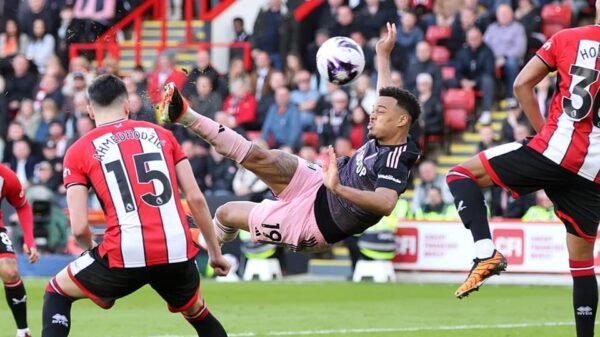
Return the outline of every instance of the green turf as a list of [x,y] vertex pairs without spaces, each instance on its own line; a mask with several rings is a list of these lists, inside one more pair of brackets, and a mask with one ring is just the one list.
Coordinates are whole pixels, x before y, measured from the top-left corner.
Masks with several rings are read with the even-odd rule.
[[[203,283],[203,292],[211,309],[232,336],[270,336],[381,337],[404,336],[427,337],[458,337],[505,336],[534,337],[573,336],[571,301],[571,290],[567,287],[548,287],[486,286],[478,293],[459,301],[452,296],[456,285],[425,285],[353,283],[250,283],[224,284],[208,281]],[[77,301],[73,307],[71,336],[95,337],[100,336],[125,337],[160,336],[194,336],[193,331],[179,315],[169,313],[161,299],[149,288],[144,288],[131,296],[121,300],[109,311],[102,310],[88,300]],[[27,279],[29,321],[35,336],[40,336],[41,308],[45,280]],[[4,300],[0,298],[0,337],[14,337],[14,325]],[[556,323],[561,324],[557,326],[543,326]]]

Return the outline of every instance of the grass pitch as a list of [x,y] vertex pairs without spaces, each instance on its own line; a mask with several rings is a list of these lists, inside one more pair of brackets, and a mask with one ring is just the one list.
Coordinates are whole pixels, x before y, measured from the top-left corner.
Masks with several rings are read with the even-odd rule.
[[[354,283],[248,283],[224,284],[203,280],[202,290],[211,311],[222,323],[231,337],[287,336],[360,337],[387,337],[398,336],[431,337],[478,337],[485,336],[502,337],[575,336],[571,305],[571,289],[567,287],[549,287],[487,286],[463,300],[454,299],[453,293],[457,285],[426,285]],[[163,301],[148,286],[120,301],[109,311],[103,310],[88,300],[77,301],[73,306],[71,336],[101,337],[140,337],[155,336],[192,337],[196,334],[180,315],[169,313]],[[47,280],[26,279],[29,320],[34,336],[40,336],[42,297]],[[0,337],[14,337],[15,327],[11,315],[4,300],[0,298]]]

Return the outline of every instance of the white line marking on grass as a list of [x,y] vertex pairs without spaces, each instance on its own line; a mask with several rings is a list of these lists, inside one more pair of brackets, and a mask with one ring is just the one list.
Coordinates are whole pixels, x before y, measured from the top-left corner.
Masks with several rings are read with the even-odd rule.
[[[228,337],[244,337],[267,336],[294,336],[317,335],[348,334],[380,333],[395,332],[441,331],[458,330],[493,329],[503,329],[522,328],[545,327],[568,326],[573,326],[575,322],[542,322],[538,323],[516,323],[494,324],[457,325],[451,326],[432,326],[414,327],[392,328],[365,328],[343,329],[304,330],[294,331],[273,331],[261,333],[255,332],[249,332],[229,333]],[[162,335],[160,336],[150,336],[153,337],[187,337],[182,335]]]

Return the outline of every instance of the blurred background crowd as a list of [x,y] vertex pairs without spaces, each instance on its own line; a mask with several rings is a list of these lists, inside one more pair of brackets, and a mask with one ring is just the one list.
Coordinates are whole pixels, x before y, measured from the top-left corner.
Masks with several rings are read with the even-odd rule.
[[[385,31],[385,22],[395,22],[398,28],[398,40],[392,56],[393,83],[415,94],[424,109],[421,118],[411,131],[412,137],[422,145],[423,159],[415,170],[412,197],[399,200],[396,217],[421,219],[457,219],[448,188],[435,163],[440,150],[428,145],[428,140],[444,134],[444,93],[451,88],[474,89],[478,94],[478,112],[472,123],[479,125],[480,150],[527,137],[533,132],[512,94],[512,84],[519,70],[546,40],[541,12],[548,0],[327,0],[321,9],[309,38],[301,37],[298,24],[281,0],[271,0],[258,12],[253,28],[238,17],[230,24],[234,41],[249,41],[252,47],[252,67],[246,69],[239,50],[232,49],[227,73],[220,72],[212,65],[209,50],[197,50],[195,67],[184,70],[176,67],[173,53],[166,52],[157,56],[154,69],[146,69],[139,64],[131,72],[121,73],[117,60],[107,57],[99,68],[90,54],[68,59],[68,44],[78,42],[91,42],[143,1],[93,0],[0,0],[0,160],[16,172],[31,198],[40,201],[37,210],[45,220],[54,222],[53,230],[65,232],[49,249],[60,253],[65,250],[67,221],[62,212],[65,191],[62,185],[62,159],[67,148],[80,137],[95,127],[87,112],[86,88],[98,74],[111,73],[123,78],[128,88],[132,119],[156,122],[155,104],[159,103],[162,84],[172,81],[181,89],[195,110],[234,129],[263,147],[278,148],[318,163],[323,159],[324,147],[334,145],[337,156],[349,156],[366,141],[366,129],[376,94],[375,42]],[[209,196],[246,196],[252,200],[270,197],[267,186],[250,173],[213,151],[203,141],[178,126],[173,131],[191,161],[198,185]],[[366,59],[365,72],[349,86],[338,87],[320,78],[316,70],[315,56],[320,45],[331,36],[350,36],[363,48]],[[491,215],[529,220],[552,219],[551,205],[543,193],[514,200],[510,194],[499,189],[490,189],[487,193]],[[564,0],[571,8],[570,25],[591,23],[593,3],[586,0]],[[537,96],[544,113],[552,95],[554,78],[548,77],[538,87]],[[509,111],[500,132],[495,132],[489,123],[500,103]],[[174,19],[182,18],[182,1],[170,0],[169,16]],[[433,38],[437,30],[451,32],[440,39]],[[90,207],[101,208],[93,200]]]

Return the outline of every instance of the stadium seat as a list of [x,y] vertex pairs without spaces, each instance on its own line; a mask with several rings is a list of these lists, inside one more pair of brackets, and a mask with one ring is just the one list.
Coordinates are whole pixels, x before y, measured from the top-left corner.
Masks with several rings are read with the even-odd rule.
[[436,45],[438,40],[445,39],[449,39],[451,35],[452,31],[450,27],[445,27],[433,25],[428,28],[426,32],[426,36],[425,37],[426,41],[433,45]]
[[444,109],[444,123],[447,129],[455,131],[464,131],[467,127],[467,118],[468,114],[465,109]]
[[432,54],[431,58],[436,64],[443,65],[447,64],[450,59],[450,52],[447,47],[439,46],[433,46],[432,49]]
[[244,281],[251,281],[257,276],[260,281],[270,281],[280,279],[282,279],[282,273],[280,264],[278,259],[271,258],[269,259],[248,259],[246,264],[244,273],[243,278]]
[[566,4],[561,4],[551,3],[553,4],[548,4],[543,7],[541,14],[543,26],[542,27],[543,34],[548,38],[560,30],[571,25],[572,18],[570,5]]
[[463,109],[470,113],[474,111],[475,105],[475,94],[473,90],[469,90],[454,88],[452,88],[447,90],[443,97],[443,101],[445,109]]
[[353,282],[360,282],[366,278],[372,278],[374,282],[380,283],[391,282],[396,282],[396,277],[394,267],[392,262],[387,260],[361,260],[357,261],[353,275]]
[[450,80],[456,77],[456,68],[452,66],[443,66],[442,68],[441,66],[442,79],[445,80]]

